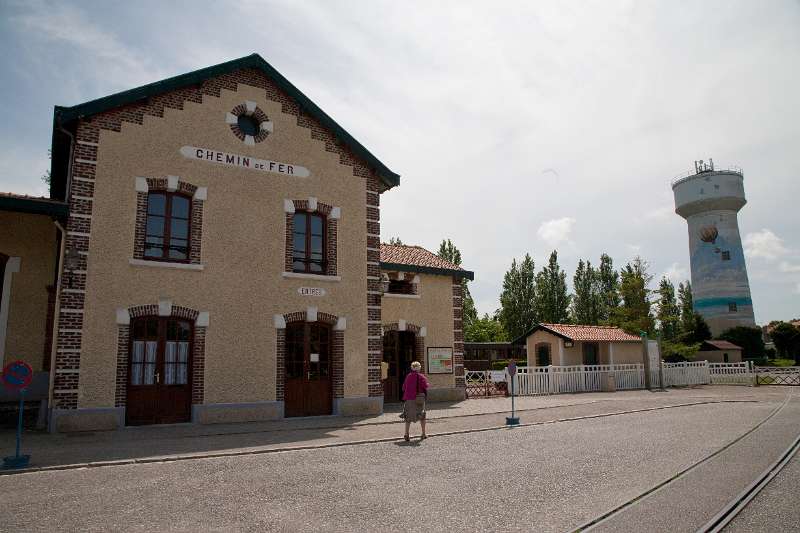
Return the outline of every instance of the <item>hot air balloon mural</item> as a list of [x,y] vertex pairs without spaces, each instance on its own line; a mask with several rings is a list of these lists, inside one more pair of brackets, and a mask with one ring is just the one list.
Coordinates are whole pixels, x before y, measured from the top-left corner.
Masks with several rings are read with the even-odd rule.
[[710,243],[715,243],[718,236],[718,231],[716,226],[706,226],[701,228],[699,234],[700,238],[703,242]]

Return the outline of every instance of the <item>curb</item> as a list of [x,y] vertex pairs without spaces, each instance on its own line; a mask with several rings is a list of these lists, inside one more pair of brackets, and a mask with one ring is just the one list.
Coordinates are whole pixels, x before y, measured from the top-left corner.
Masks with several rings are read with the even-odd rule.
[[[402,441],[402,437],[384,437],[369,439],[330,443],[243,450],[192,454],[185,454],[102,461],[77,463],[26,468],[17,470],[0,470],[0,476],[40,473],[82,469],[157,463],[163,463],[203,459],[207,459],[303,451],[390,442]],[[564,418],[538,422],[522,423],[512,428],[504,425],[429,433],[428,438],[503,430],[512,430],[516,428],[541,426],[559,423],[601,418],[646,412],[701,405],[732,403],[754,403],[754,400],[711,400],[688,403],[669,405]]]

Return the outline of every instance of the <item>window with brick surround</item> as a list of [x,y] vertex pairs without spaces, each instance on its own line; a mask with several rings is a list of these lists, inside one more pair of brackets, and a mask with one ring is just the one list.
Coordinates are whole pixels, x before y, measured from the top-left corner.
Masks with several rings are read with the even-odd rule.
[[154,259],[166,261],[189,262],[190,243],[191,199],[186,195],[161,191],[148,192],[144,256],[145,259]]
[[175,176],[162,178],[137,178],[137,207],[133,259],[162,262],[199,264],[201,259],[201,245],[204,205],[207,194],[207,190],[179,180]]
[[322,274],[326,271],[326,256],[325,252],[326,248],[326,218],[318,213],[296,212],[293,218],[293,271],[305,273]]
[[389,282],[388,292],[391,294],[399,294],[412,295],[416,293],[415,287],[413,283],[409,280],[401,280],[391,279]]

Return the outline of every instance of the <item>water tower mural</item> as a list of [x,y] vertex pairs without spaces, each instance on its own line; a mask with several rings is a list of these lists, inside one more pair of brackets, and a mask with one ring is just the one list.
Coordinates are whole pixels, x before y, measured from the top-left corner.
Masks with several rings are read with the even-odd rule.
[[692,290],[695,310],[703,316],[715,336],[732,326],[755,326],[751,296],[739,230],[737,213],[746,203],[743,186],[743,175],[741,169],[735,168],[717,170],[711,159],[708,163],[696,161],[694,173],[676,180],[672,184],[677,214],[686,219],[688,224]]

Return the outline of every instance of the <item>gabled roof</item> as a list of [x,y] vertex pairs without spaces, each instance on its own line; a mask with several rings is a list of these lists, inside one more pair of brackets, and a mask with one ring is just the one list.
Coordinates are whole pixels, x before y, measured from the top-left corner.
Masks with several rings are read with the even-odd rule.
[[742,350],[742,347],[736,345],[728,341],[722,340],[706,340],[701,344],[700,351],[728,350]]
[[543,330],[562,338],[566,340],[574,341],[597,342],[641,342],[641,338],[635,335],[629,334],[620,328],[615,326],[561,324],[539,323],[534,326],[524,334],[513,341],[516,344],[521,344],[531,335],[539,330]]
[[57,128],[77,119],[87,117],[126,105],[139,102],[152,96],[198,84],[208,79],[239,70],[249,68],[259,69],[280,88],[296,101],[300,109],[317,120],[323,127],[327,128],[357,156],[363,159],[376,173],[388,188],[399,185],[399,175],[392,171],[311,100],[259,55],[254,53],[248,56],[211,66],[132,89],[69,107],[56,106],[54,112],[53,165],[57,164],[55,159],[57,137],[56,132]]
[[0,210],[47,215],[62,219],[66,218],[68,214],[68,208],[67,203],[47,198],[10,193],[0,192]]
[[474,280],[474,273],[466,270],[443,259],[429,251],[419,246],[403,245],[391,245],[382,243],[380,247],[380,267],[385,270],[406,271],[452,276]]

